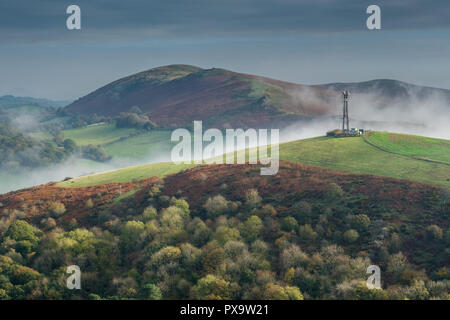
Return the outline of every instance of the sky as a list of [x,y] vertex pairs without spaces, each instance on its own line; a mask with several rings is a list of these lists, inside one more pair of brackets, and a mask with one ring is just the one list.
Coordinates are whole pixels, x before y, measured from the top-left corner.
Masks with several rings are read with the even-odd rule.
[[[317,84],[335,82],[355,82],[376,79],[395,79],[421,85],[450,89],[450,1],[444,0],[262,0],[0,0],[0,95],[9,94],[61,100],[76,99],[118,78],[158,66],[172,64],[190,64],[205,68],[218,67],[240,72],[265,76],[303,84]],[[68,30],[66,26],[66,7],[76,3],[81,9],[81,30]],[[366,26],[367,6],[375,4],[381,8],[381,30],[368,30]]]

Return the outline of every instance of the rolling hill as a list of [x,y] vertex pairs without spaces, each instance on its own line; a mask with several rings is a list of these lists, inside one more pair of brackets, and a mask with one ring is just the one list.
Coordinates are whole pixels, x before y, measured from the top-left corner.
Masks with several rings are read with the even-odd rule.
[[71,101],[56,101],[48,99],[28,97],[19,97],[11,95],[0,96],[0,106],[6,107],[25,106],[49,107],[54,108],[63,107],[71,103]]
[[409,99],[412,91],[417,98],[426,99],[438,95],[443,96],[446,101],[450,103],[450,90],[430,87],[420,86],[396,80],[388,79],[377,79],[368,81],[349,83],[332,83],[313,86],[316,87],[331,90],[335,90],[340,91],[345,90],[357,94],[376,94],[387,99]]
[[[372,175],[351,174],[282,160],[277,176],[260,176],[258,165],[203,165],[159,178],[155,177],[135,181],[71,188],[50,184],[1,195],[2,216],[0,232],[0,270],[3,299],[71,299],[75,294],[60,284],[60,279],[65,279],[67,265],[76,263],[83,271],[83,287],[76,292],[77,299],[296,299],[448,299],[449,288],[448,251],[449,232],[448,217],[450,213],[446,195],[437,187],[429,184]],[[374,264],[381,267],[383,276],[382,290],[368,290],[365,284],[367,267]],[[143,175],[156,175],[155,171]]]
[[[450,164],[431,162],[411,157],[411,154],[401,154],[403,151],[401,147],[397,154],[386,151],[366,142],[365,137],[352,137],[340,139],[325,137],[316,138],[296,141],[280,145],[280,158],[286,160],[305,163],[317,166],[321,166],[337,170],[343,170],[348,172],[379,175],[444,185],[450,187]],[[450,148],[445,146],[446,153],[450,153]],[[435,142],[440,140],[431,139]],[[385,145],[380,142],[380,146]]]
[[[335,115],[334,107],[329,103],[336,98],[336,92],[294,84],[277,80],[234,72],[218,68],[206,69],[184,65],[170,65],[153,69],[123,78],[109,84],[79,99],[65,108],[68,112],[80,114],[115,116],[122,112],[126,112],[136,105],[160,127],[191,126],[193,120],[203,120],[207,126],[220,128],[229,127],[272,127],[306,118]],[[322,99],[314,99],[300,93],[307,91]]]
[[[405,128],[404,132],[423,132],[425,127],[434,136],[432,131],[442,131],[444,125],[435,119],[434,114],[447,115],[450,110],[450,90],[419,86],[395,80],[380,79],[356,83],[336,83],[308,86],[252,75],[240,73],[218,68],[207,69],[186,65],[170,65],[152,69],[122,78],[96,90],[67,106],[65,110],[69,113],[88,116],[95,115],[113,117],[124,112],[129,112],[133,106],[137,106],[161,128],[190,127],[193,120],[203,120],[205,126],[219,128],[282,128],[294,123],[322,119],[334,119],[341,111],[341,90],[345,89],[351,92],[350,115],[355,125],[378,130],[395,131],[395,127]],[[437,136],[446,137],[446,133],[440,132]]]
[[438,162],[450,163],[450,141],[448,140],[430,138],[412,135],[390,133],[388,132],[370,132],[367,137],[367,141],[384,150],[391,153],[405,155],[418,159],[433,161]]
[[[278,173],[273,176],[260,176],[260,165],[205,165],[161,163],[132,167],[11,192],[0,196],[0,273],[2,281],[1,299],[69,299],[75,296],[57,281],[65,276],[67,264],[75,264],[84,270],[82,289],[76,292],[78,299],[334,299],[448,299],[450,290],[448,262],[450,234],[449,223],[450,165],[444,162],[449,149],[447,141],[372,131],[369,136],[341,138],[321,137],[285,143],[280,146],[281,161]],[[368,290],[365,284],[367,266],[377,264],[383,271],[382,290]],[[415,158],[426,151],[430,153],[427,159]]]
[[[450,142],[446,140],[398,134],[393,134],[382,132],[370,132],[367,136],[361,137],[336,138],[330,137],[319,137],[280,144],[280,160],[298,162],[358,174],[369,174],[418,181],[450,187],[450,162],[446,162],[450,154]],[[61,183],[60,186],[83,186],[99,184],[110,182],[130,181],[134,179],[140,179],[154,175],[159,176],[160,168],[170,167],[170,173],[176,172],[176,166],[172,168],[172,163],[166,164],[152,164],[134,167],[136,169],[123,169],[91,176],[82,177]],[[180,171],[186,168],[180,166]]]

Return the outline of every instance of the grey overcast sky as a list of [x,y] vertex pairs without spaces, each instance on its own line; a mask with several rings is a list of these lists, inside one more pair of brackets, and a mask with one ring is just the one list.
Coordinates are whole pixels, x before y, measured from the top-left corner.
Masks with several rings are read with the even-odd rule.
[[[450,0],[189,0],[0,0],[0,95],[9,94],[59,99],[75,99],[121,77],[162,65],[184,63],[206,68],[217,67],[305,84],[314,84],[332,82],[352,82],[383,78],[395,79],[417,84],[450,89]],[[66,9],[72,3],[81,7],[82,30],[69,31],[66,27]],[[366,8],[372,4],[380,5],[382,30],[369,31],[366,27]]]

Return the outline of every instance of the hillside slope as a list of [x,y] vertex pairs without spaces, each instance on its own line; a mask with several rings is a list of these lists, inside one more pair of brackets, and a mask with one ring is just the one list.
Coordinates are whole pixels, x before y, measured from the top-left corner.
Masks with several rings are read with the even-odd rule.
[[370,132],[366,138],[367,141],[382,149],[392,153],[410,156],[414,158],[446,163],[450,164],[450,141],[448,140],[430,138],[412,135],[398,134],[386,132]]
[[[280,145],[280,158],[286,160],[298,162],[356,173],[371,174],[438,184],[450,187],[450,164],[428,162],[428,161],[413,158],[408,155],[394,154],[378,148],[367,143],[363,137],[336,138],[324,137],[309,139],[290,142]],[[445,149],[447,154],[450,152],[450,148],[448,145]],[[432,141],[440,141],[442,140],[429,138]]]
[[[156,68],[121,79],[109,84],[74,102],[65,109],[70,112],[81,114],[94,114],[110,116],[129,111],[131,107],[136,105],[160,127],[191,126],[193,120],[203,120],[207,126],[220,128],[229,127],[271,127],[301,119],[320,116],[328,116],[337,113],[333,105],[325,101],[332,101],[338,96],[336,92],[255,76],[233,72],[222,69],[201,69],[196,67],[184,65],[170,65]],[[321,99],[311,99],[309,95],[299,94],[306,90]]]
[[428,136],[447,137],[445,121],[436,118],[433,114],[439,114],[444,118],[450,111],[450,90],[419,86],[395,80],[381,79],[356,83],[335,83],[309,86],[291,83],[253,75],[239,73],[217,68],[207,69],[186,65],[169,65],[141,72],[115,81],[73,102],[65,110],[71,113],[87,116],[97,115],[113,117],[123,112],[128,112],[133,106],[137,106],[161,128],[190,127],[193,120],[203,120],[205,126],[220,128],[232,127],[281,128],[300,121],[331,119],[340,114],[342,101],[340,91],[344,89],[351,92],[350,115],[353,125],[379,130],[395,131],[396,127],[405,128],[401,131],[420,134],[426,131]]
[[[260,176],[258,165],[213,165],[196,167],[161,179],[155,178],[121,184],[116,183],[84,188],[61,188],[52,184],[1,195],[0,272],[3,287],[1,299],[162,299],[436,299],[447,299],[450,291],[448,242],[450,234],[448,198],[436,187],[428,184],[369,175],[355,175],[297,163],[282,161],[277,176]],[[66,290],[59,280],[65,278],[68,264],[77,264],[83,271],[82,290]],[[365,283],[367,266],[374,264],[381,267],[383,290],[368,290]]]
[[[308,164],[338,170],[361,174],[369,174],[418,181],[450,187],[450,164],[444,163],[438,159],[447,159],[450,153],[449,140],[435,139],[415,136],[415,144],[423,146],[414,150],[409,149],[409,135],[391,134],[397,138],[397,149],[397,154],[390,153],[387,148],[395,148],[386,143],[377,142],[382,148],[367,143],[364,137],[353,137],[343,138],[321,137],[284,143],[280,145],[280,159]],[[134,178],[150,177],[159,170],[160,163],[141,166],[136,166],[134,170],[124,169],[74,179],[60,184],[62,186],[83,186],[99,184],[108,182],[129,181]],[[369,138],[383,136],[387,133],[371,132]],[[429,158],[435,158],[437,163],[419,159],[425,155]],[[169,172],[177,172],[176,165]],[[179,170],[186,169],[181,165]]]

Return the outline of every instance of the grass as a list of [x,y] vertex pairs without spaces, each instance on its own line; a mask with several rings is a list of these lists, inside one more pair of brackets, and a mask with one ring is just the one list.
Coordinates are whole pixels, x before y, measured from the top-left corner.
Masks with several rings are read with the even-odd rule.
[[[171,131],[167,130],[154,130],[146,132],[144,131],[140,132],[136,129],[130,128],[116,128],[114,124],[100,124],[87,127],[63,131],[65,138],[69,138],[75,141],[80,146],[91,144],[96,145],[103,145],[108,155],[115,157],[122,158],[142,159],[151,157],[156,154],[160,157],[169,158],[171,149],[173,145],[170,140]],[[132,136],[129,134],[137,134]]]
[[172,146],[170,139],[171,131],[167,130],[153,130],[133,137],[111,143],[105,146],[105,149],[108,154],[114,157],[127,158],[133,158],[133,159],[149,157],[156,155],[163,157],[167,159],[170,157],[170,153]]
[[[334,138],[330,137],[313,138],[280,144],[280,159],[325,167],[336,170],[343,170],[350,173],[365,174],[371,174],[442,185],[450,187],[450,166],[442,163],[435,163],[413,158],[406,154],[402,155],[390,153],[379,149],[369,144],[361,137]],[[178,172],[195,166],[195,164],[187,164],[177,165],[170,162],[165,162],[133,167],[82,177],[58,184],[61,186],[78,187],[95,185],[113,182],[124,182],[154,176],[162,177],[166,175]],[[428,141],[438,140],[434,139],[424,138]],[[127,146],[123,145],[124,151]],[[443,143],[445,147],[445,139]]]
[[116,182],[128,182],[134,179],[138,179],[138,180],[154,176],[161,177],[187,169],[195,166],[195,164],[175,164],[171,162],[163,162],[161,163],[156,163],[125,168],[87,176],[80,177],[59,183],[58,186],[65,187],[84,187]]
[[247,96],[257,99],[263,97],[268,100],[271,104],[276,105],[281,101],[287,98],[286,94],[282,88],[274,85],[273,84],[269,84],[259,79],[251,79],[251,91]]
[[383,148],[388,151],[409,156],[421,157],[434,160],[450,163],[450,141],[446,140],[411,135],[390,133],[388,132],[373,132],[366,138],[372,143]]
[[137,132],[137,130],[133,128],[116,128],[114,124],[102,124],[98,125],[94,125],[86,127],[63,131],[64,137],[74,140],[80,146],[92,144],[95,145],[102,145],[113,142],[117,140],[122,137],[125,137],[133,133]]
[[286,143],[280,145],[280,159],[321,166],[337,170],[345,170],[352,173],[371,174],[438,184],[450,186],[450,166],[445,164],[439,164],[411,158],[407,156],[398,155],[386,152],[379,149],[366,143],[362,137],[333,138],[329,137],[321,137],[310,139],[302,140]]
[[116,198],[114,199],[113,203],[114,205],[117,204],[124,199],[129,197],[135,194],[139,189],[140,188],[135,188],[125,193],[120,195]]

